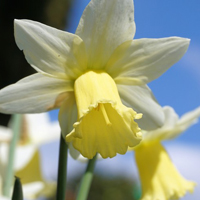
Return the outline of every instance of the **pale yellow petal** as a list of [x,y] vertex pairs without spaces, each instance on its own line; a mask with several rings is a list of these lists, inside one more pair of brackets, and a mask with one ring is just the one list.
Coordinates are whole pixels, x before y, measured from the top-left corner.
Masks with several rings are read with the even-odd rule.
[[193,192],[194,187],[195,183],[188,181],[180,175],[180,174],[173,164],[169,157],[167,153],[160,143],[150,143],[145,145],[141,144],[138,148],[135,149],[135,155],[140,177],[142,188],[142,196],[141,200],[165,200],[178,199],[184,196],[188,192]]
[[172,107],[168,106],[163,107],[163,109],[165,115],[165,119],[164,123],[162,127],[151,131],[145,132],[143,136],[144,142],[147,141],[160,140],[158,141],[172,139],[176,137],[185,131],[191,126],[197,122],[199,117],[200,117],[200,109],[199,107],[185,114],[180,118],[179,117]]
[[143,76],[139,77],[121,77],[123,76],[114,78],[115,82],[115,83],[121,85],[119,84],[126,85],[145,85],[145,84],[147,80],[147,78],[145,76],[141,77]]
[[148,131],[144,132],[144,138],[143,136],[144,142],[155,141],[160,141],[165,139],[171,136],[169,135],[173,135],[173,131],[175,133],[177,130],[177,123],[179,119],[178,115],[176,113],[172,107],[166,106],[162,108],[163,112],[165,117],[163,118],[165,119],[164,122],[163,126],[161,126],[161,127],[151,131]]
[[0,112],[5,113],[38,113],[54,109],[59,107],[65,98],[65,92],[69,91],[73,91],[73,81],[66,81],[62,79],[53,78],[51,77],[45,76],[39,73],[37,73],[22,79],[16,83],[12,85],[6,87],[0,90]]
[[36,181],[38,182],[33,182],[26,184],[23,185],[23,193],[25,198],[32,200],[38,199],[40,197],[46,197],[46,198],[54,196],[56,191],[56,186],[57,186],[55,182],[48,182]]
[[59,115],[59,122],[61,129],[63,137],[65,137],[73,128],[73,124],[76,122],[77,118],[77,108],[75,99],[74,92],[68,92],[65,100],[60,108]]
[[182,116],[181,117],[177,123],[177,133],[176,133],[172,135],[171,134],[171,138],[173,138],[177,136],[178,136],[179,133],[184,131],[190,127],[191,126],[198,122],[200,115],[200,107],[199,107],[195,109],[186,113]]
[[[40,157],[39,152],[40,151],[36,150],[33,155],[31,155],[30,161],[22,168],[16,171],[15,170],[15,175],[21,179],[22,184],[30,183],[32,182],[39,181],[43,181],[42,174],[41,175]],[[16,159],[22,159],[23,157],[23,153],[22,151],[20,156],[20,154],[17,155]],[[24,153],[26,153],[25,151]],[[19,157],[21,156],[21,158]]]
[[128,40],[132,40],[134,36],[135,32],[134,11],[133,0],[91,0],[90,2],[84,11],[79,23],[76,33],[84,42],[86,46],[89,61],[88,65],[89,69],[102,69],[117,46]]
[[118,153],[122,154],[126,153],[128,146],[132,147],[136,145],[140,142],[141,138],[140,130],[137,124],[133,119],[142,117],[130,108],[125,107],[122,103],[119,96],[116,85],[114,81],[107,73],[99,71],[88,71],[77,79],[75,82],[75,94],[78,111],[78,122],[74,123],[74,128],[71,133],[66,136],[66,140],[69,142],[72,142],[74,147],[81,152],[82,155],[88,158],[92,158],[96,153],[100,153],[103,158],[112,157]]
[[17,44],[20,49],[24,51],[25,56],[30,65],[39,72],[51,75],[51,76],[59,78],[71,78],[73,79],[80,75],[87,65],[87,57],[85,53],[85,47],[83,42],[81,38],[74,34],[59,30],[37,22],[29,20],[14,20],[15,39]]
[[146,77],[145,82],[147,83],[159,77],[183,56],[187,50],[188,46],[189,46],[190,40],[186,38],[174,37],[168,37],[170,38],[152,39],[139,39],[131,41],[128,41],[119,46],[112,55],[109,60],[105,67],[107,72],[114,78],[119,77],[130,77],[135,78],[142,77]]
[[159,104],[155,98],[149,87],[145,85],[140,86],[136,86],[124,85],[117,84],[117,89],[118,87],[119,94],[124,105],[130,107],[137,112],[141,112],[143,115],[142,119],[138,120],[137,122],[140,128],[144,130],[153,130],[155,129],[163,126],[165,117],[164,114],[162,107]]

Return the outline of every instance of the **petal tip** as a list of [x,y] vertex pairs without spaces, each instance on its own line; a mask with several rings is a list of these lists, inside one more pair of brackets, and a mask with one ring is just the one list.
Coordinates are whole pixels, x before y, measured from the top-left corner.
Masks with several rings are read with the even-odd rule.
[[185,42],[185,45],[188,47],[190,43],[191,39],[187,38],[184,38]]
[[183,46],[187,49],[190,43],[191,39],[187,38],[180,38],[180,41],[179,41],[182,45],[183,43]]

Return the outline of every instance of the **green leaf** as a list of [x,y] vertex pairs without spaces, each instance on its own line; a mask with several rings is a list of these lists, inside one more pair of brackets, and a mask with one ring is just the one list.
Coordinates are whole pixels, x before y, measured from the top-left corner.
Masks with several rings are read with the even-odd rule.
[[23,200],[23,194],[21,182],[19,178],[17,177],[15,177],[15,182],[12,196],[12,200]]

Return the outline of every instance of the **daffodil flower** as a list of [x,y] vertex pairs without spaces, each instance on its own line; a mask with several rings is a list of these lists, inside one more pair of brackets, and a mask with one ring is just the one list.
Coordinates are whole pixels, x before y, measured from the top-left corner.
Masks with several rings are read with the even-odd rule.
[[148,130],[163,126],[164,120],[164,115],[161,107],[160,107],[146,84],[158,77],[181,58],[187,50],[189,43],[189,39],[174,37],[159,39],[141,39],[133,40],[135,33],[134,11],[133,0],[91,0],[83,13],[75,34],[64,32],[37,22],[26,20],[15,20],[14,25],[16,42],[19,48],[24,51],[25,56],[30,65],[38,72],[21,80],[15,84],[7,87],[0,91],[0,112],[9,113],[37,113],[47,111],[56,108],[60,108],[59,120],[62,132],[67,142],[72,142],[73,145],[84,157],[91,158],[98,152],[103,158],[112,157],[118,153],[122,154],[126,153],[128,147],[134,147],[141,141],[142,137],[140,129],[135,121],[142,116],[136,112],[143,114],[143,118],[137,121],[142,129]]
[[164,126],[156,130],[144,133],[144,139],[139,146],[135,148],[135,155],[136,161],[139,171],[141,181],[142,189],[142,195],[141,200],[164,200],[178,199],[184,196],[187,191],[192,192],[196,183],[189,181],[182,177],[176,168],[173,164],[165,149],[161,144],[161,140],[171,139],[175,137],[184,131],[190,126],[195,123],[200,115],[200,107],[184,115],[179,119],[177,114],[175,112],[171,107],[165,107],[163,108],[165,115],[165,121]]
[[[19,142],[16,148],[15,154],[14,167],[14,175],[20,178],[23,185],[23,189],[24,197],[30,199],[35,199],[41,196],[49,197],[53,195],[56,190],[56,183],[44,180],[41,170],[41,163],[40,159],[39,146],[52,141],[59,140],[59,130],[60,130],[58,122],[50,122],[47,112],[42,114],[26,115],[23,116],[22,130]],[[9,147],[9,143],[12,137],[12,130],[8,128],[0,126],[0,136],[5,136],[1,137],[0,150],[0,178],[4,179],[6,171],[8,160]],[[1,184],[0,189],[1,191]],[[40,126],[37,125],[40,124]]]

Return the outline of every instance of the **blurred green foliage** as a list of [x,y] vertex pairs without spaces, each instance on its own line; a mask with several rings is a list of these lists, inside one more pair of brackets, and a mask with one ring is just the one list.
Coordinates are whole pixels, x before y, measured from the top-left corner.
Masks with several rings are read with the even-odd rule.
[[[94,176],[90,190],[88,197],[88,200],[139,200],[141,193],[140,187],[139,187],[137,182],[132,180],[130,180],[125,177],[121,176],[113,177],[109,177],[97,175],[94,175]],[[68,181],[67,185],[66,196],[66,200],[74,200],[76,199],[76,195],[80,183],[81,177],[77,177],[72,180]],[[48,199],[51,200],[55,200],[55,198],[51,198],[53,199]]]
[[88,198],[88,200],[113,200],[136,200],[133,191],[136,183],[123,177],[117,177],[109,178],[105,177],[95,176],[93,181],[92,184]]

